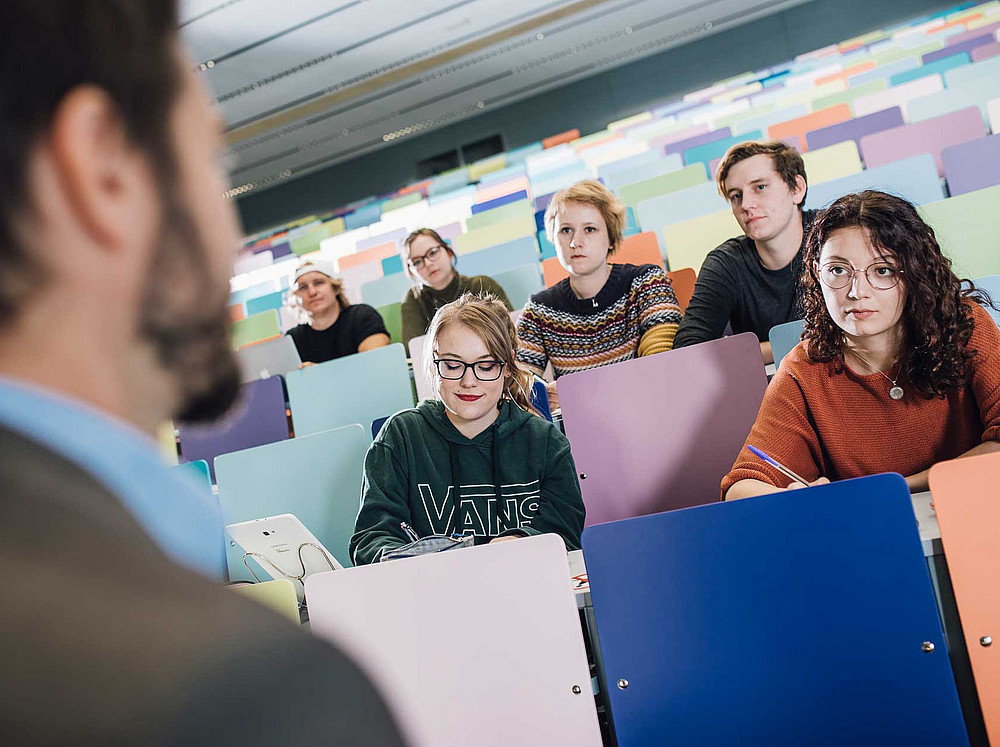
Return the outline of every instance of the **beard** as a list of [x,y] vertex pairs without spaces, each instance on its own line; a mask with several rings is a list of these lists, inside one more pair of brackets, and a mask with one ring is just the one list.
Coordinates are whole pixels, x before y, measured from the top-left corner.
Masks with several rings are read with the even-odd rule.
[[230,345],[228,304],[229,286],[211,276],[209,254],[191,217],[180,204],[175,190],[167,188],[164,200],[164,224],[145,285],[139,331],[142,340],[152,345],[161,365],[177,384],[181,395],[174,414],[175,420],[188,423],[208,422],[222,416],[234,403],[240,394],[241,374],[238,360]]

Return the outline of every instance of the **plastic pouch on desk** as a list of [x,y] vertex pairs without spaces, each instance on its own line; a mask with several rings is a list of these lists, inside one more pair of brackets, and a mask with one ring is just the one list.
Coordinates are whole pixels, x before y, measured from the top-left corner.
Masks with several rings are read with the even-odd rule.
[[474,542],[474,537],[470,535],[433,535],[415,540],[404,546],[383,553],[380,562],[418,556],[472,546]]

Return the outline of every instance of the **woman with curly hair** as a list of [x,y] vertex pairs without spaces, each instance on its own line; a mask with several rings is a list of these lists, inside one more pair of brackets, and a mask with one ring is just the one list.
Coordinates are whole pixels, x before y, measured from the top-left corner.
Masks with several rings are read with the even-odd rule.
[[[1000,450],[1000,330],[982,306],[992,301],[955,276],[931,229],[907,201],[875,190],[838,198],[813,224],[804,253],[802,286],[805,326],[802,341],[788,354],[768,388],[748,441],[813,484],[885,472],[902,473],[912,492],[927,490],[927,470],[938,461]],[[723,498],[728,500],[801,487],[745,449],[721,484]]]

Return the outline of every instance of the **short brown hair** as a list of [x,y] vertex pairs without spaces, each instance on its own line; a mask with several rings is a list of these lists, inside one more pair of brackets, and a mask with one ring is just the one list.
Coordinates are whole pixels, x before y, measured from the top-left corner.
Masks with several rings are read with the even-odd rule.
[[732,167],[741,161],[757,155],[767,155],[771,157],[775,170],[791,191],[797,189],[796,177],[801,176],[806,183],[807,189],[798,208],[803,209],[807,197],[808,182],[802,157],[796,149],[781,141],[749,141],[733,145],[724,155],[717,168],[716,179],[719,191],[723,197],[727,197],[725,180]]
[[584,180],[556,193],[547,207],[544,217],[544,221],[547,237],[555,244],[554,223],[557,213],[568,203],[581,203],[593,206],[600,212],[605,222],[611,243],[609,254],[613,254],[621,245],[626,222],[626,206],[619,198],[600,182],[596,180]]

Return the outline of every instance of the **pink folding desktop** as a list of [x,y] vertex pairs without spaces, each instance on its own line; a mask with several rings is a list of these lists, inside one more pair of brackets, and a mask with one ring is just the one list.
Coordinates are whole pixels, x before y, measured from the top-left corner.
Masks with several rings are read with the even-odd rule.
[[722,479],[731,468],[753,424],[767,384],[758,339],[749,332],[672,351],[561,377],[557,386],[565,429],[570,441],[587,511],[586,526],[718,501]]
[[565,544],[558,535],[549,534],[314,575],[305,582],[312,634],[337,642],[378,685],[412,747],[555,747],[601,747],[602,743],[578,609],[572,588]]
[[860,143],[862,154],[867,168],[873,168],[921,153],[930,153],[934,156],[939,175],[945,176],[940,152],[944,148],[983,137],[986,132],[980,107],[972,106],[915,123],[870,134],[861,138]]

